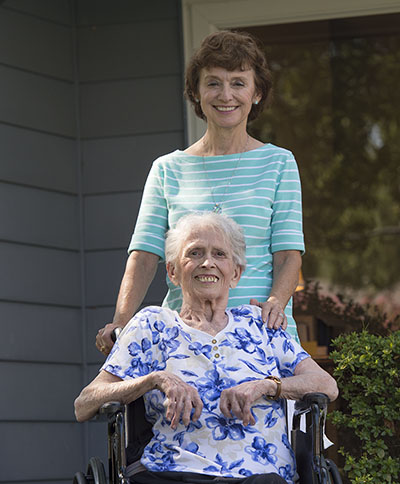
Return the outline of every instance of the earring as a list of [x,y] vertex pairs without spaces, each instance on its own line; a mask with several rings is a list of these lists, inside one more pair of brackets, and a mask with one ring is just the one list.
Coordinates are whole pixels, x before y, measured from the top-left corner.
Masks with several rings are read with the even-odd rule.
[[195,102],[198,103],[200,102],[198,98],[195,98]]
[[256,99],[253,103],[254,105],[258,105],[259,103],[258,99],[257,101]]

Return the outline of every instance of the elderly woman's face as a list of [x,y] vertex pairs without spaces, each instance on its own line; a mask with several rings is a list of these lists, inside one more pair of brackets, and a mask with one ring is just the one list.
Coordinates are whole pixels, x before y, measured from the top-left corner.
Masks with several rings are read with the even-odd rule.
[[221,232],[205,228],[192,231],[183,242],[179,257],[174,266],[168,266],[168,273],[173,283],[181,286],[184,295],[195,296],[199,298],[216,298],[228,296],[229,288],[236,286],[242,272],[241,268],[234,263],[232,255],[232,249]]
[[199,81],[198,94],[202,109],[207,119],[209,125],[215,124],[220,127],[230,128],[240,124],[246,124],[248,116],[255,101],[259,101],[261,97],[256,91],[253,69],[233,71],[229,71],[221,67],[201,68]]

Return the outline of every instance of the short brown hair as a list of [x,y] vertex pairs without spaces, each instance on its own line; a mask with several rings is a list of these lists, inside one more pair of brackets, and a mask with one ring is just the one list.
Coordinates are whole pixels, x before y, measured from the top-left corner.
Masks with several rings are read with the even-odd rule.
[[197,116],[205,120],[206,118],[197,99],[198,93],[198,87],[201,69],[212,67],[221,67],[230,71],[238,70],[253,69],[255,76],[255,84],[257,93],[261,95],[261,99],[257,105],[253,104],[252,108],[249,114],[248,120],[252,121],[260,114],[265,106],[269,103],[272,93],[272,76],[267,63],[266,57],[258,40],[248,33],[244,32],[224,31],[220,31],[211,34],[204,38],[200,47],[192,56],[186,69],[184,94],[194,107]]

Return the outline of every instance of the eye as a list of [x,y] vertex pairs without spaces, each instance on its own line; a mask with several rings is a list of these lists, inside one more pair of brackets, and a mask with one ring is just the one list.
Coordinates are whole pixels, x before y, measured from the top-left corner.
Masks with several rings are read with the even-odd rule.
[[237,80],[234,82],[234,86],[240,87],[244,87],[245,85],[245,83],[244,82],[240,80]]
[[218,85],[217,81],[210,81],[206,84],[210,87],[214,87]]
[[201,256],[201,251],[198,249],[193,249],[189,251],[189,256],[192,257],[196,258],[197,257]]
[[219,250],[217,251],[216,252],[216,256],[221,258],[226,256],[225,252],[220,250]]

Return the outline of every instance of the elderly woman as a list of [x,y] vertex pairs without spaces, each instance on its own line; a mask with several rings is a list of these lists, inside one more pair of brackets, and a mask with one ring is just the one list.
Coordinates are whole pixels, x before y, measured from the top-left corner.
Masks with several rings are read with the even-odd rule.
[[[303,248],[301,190],[298,169],[292,153],[285,149],[255,139],[247,133],[247,123],[257,117],[271,98],[271,76],[264,54],[254,38],[245,33],[222,31],[207,36],[187,66],[185,95],[194,107],[196,114],[207,122],[207,130],[203,137],[184,151],[178,150],[156,159],[147,179],[139,214],[129,250],[129,256],[121,286],[113,322],[98,332],[96,344],[101,351],[108,353],[112,346],[110,335],[115,326],[123,327],[138,309],[154,276],[159,258],[164,259],[165,234],[169,228],[173,228],[182,215],[193,210],[222,212],[235,220],[245,230],[248,266],[236,288],[230,292],[228,306],[252,303],[262,308],[262,318],[270,328],[281,326],[297,338],[296,325],[292,315],[291,297],[297,284]],[[182,303],[180,288],[168,280],[169,291],[162,306],[179,311]]]
[[283,398],[297,399],[309,392],[325,392],[332,401],[337,395],[336,383],[331,376],[319,367],[283,328],[271,329],[262,323],[260,307],[248,305],[227,309],[229,291],[235,288],[245,267],[245,241],[240,227],[225,215],[210,213],[190,214],[180,219],[175,228],[169,231],[166,242],[167,271],[171,281],[182,289],[183,301],[180,313],[167,308],[149,307],[139,312],[125,328],[99,374],[82,392],[75,402],[76,417],[80,422],[92,417],[103,403],[114,399],[127,403],[144,396],[147,419],[152,423],[154,436],[145,449],[141,461],[144,469],[132,477],[132,482],[168,484],[176,481],[206,483],[219,477],[230,478],[232,483],[292,483],[295,472],[295,462],[287,437]]

